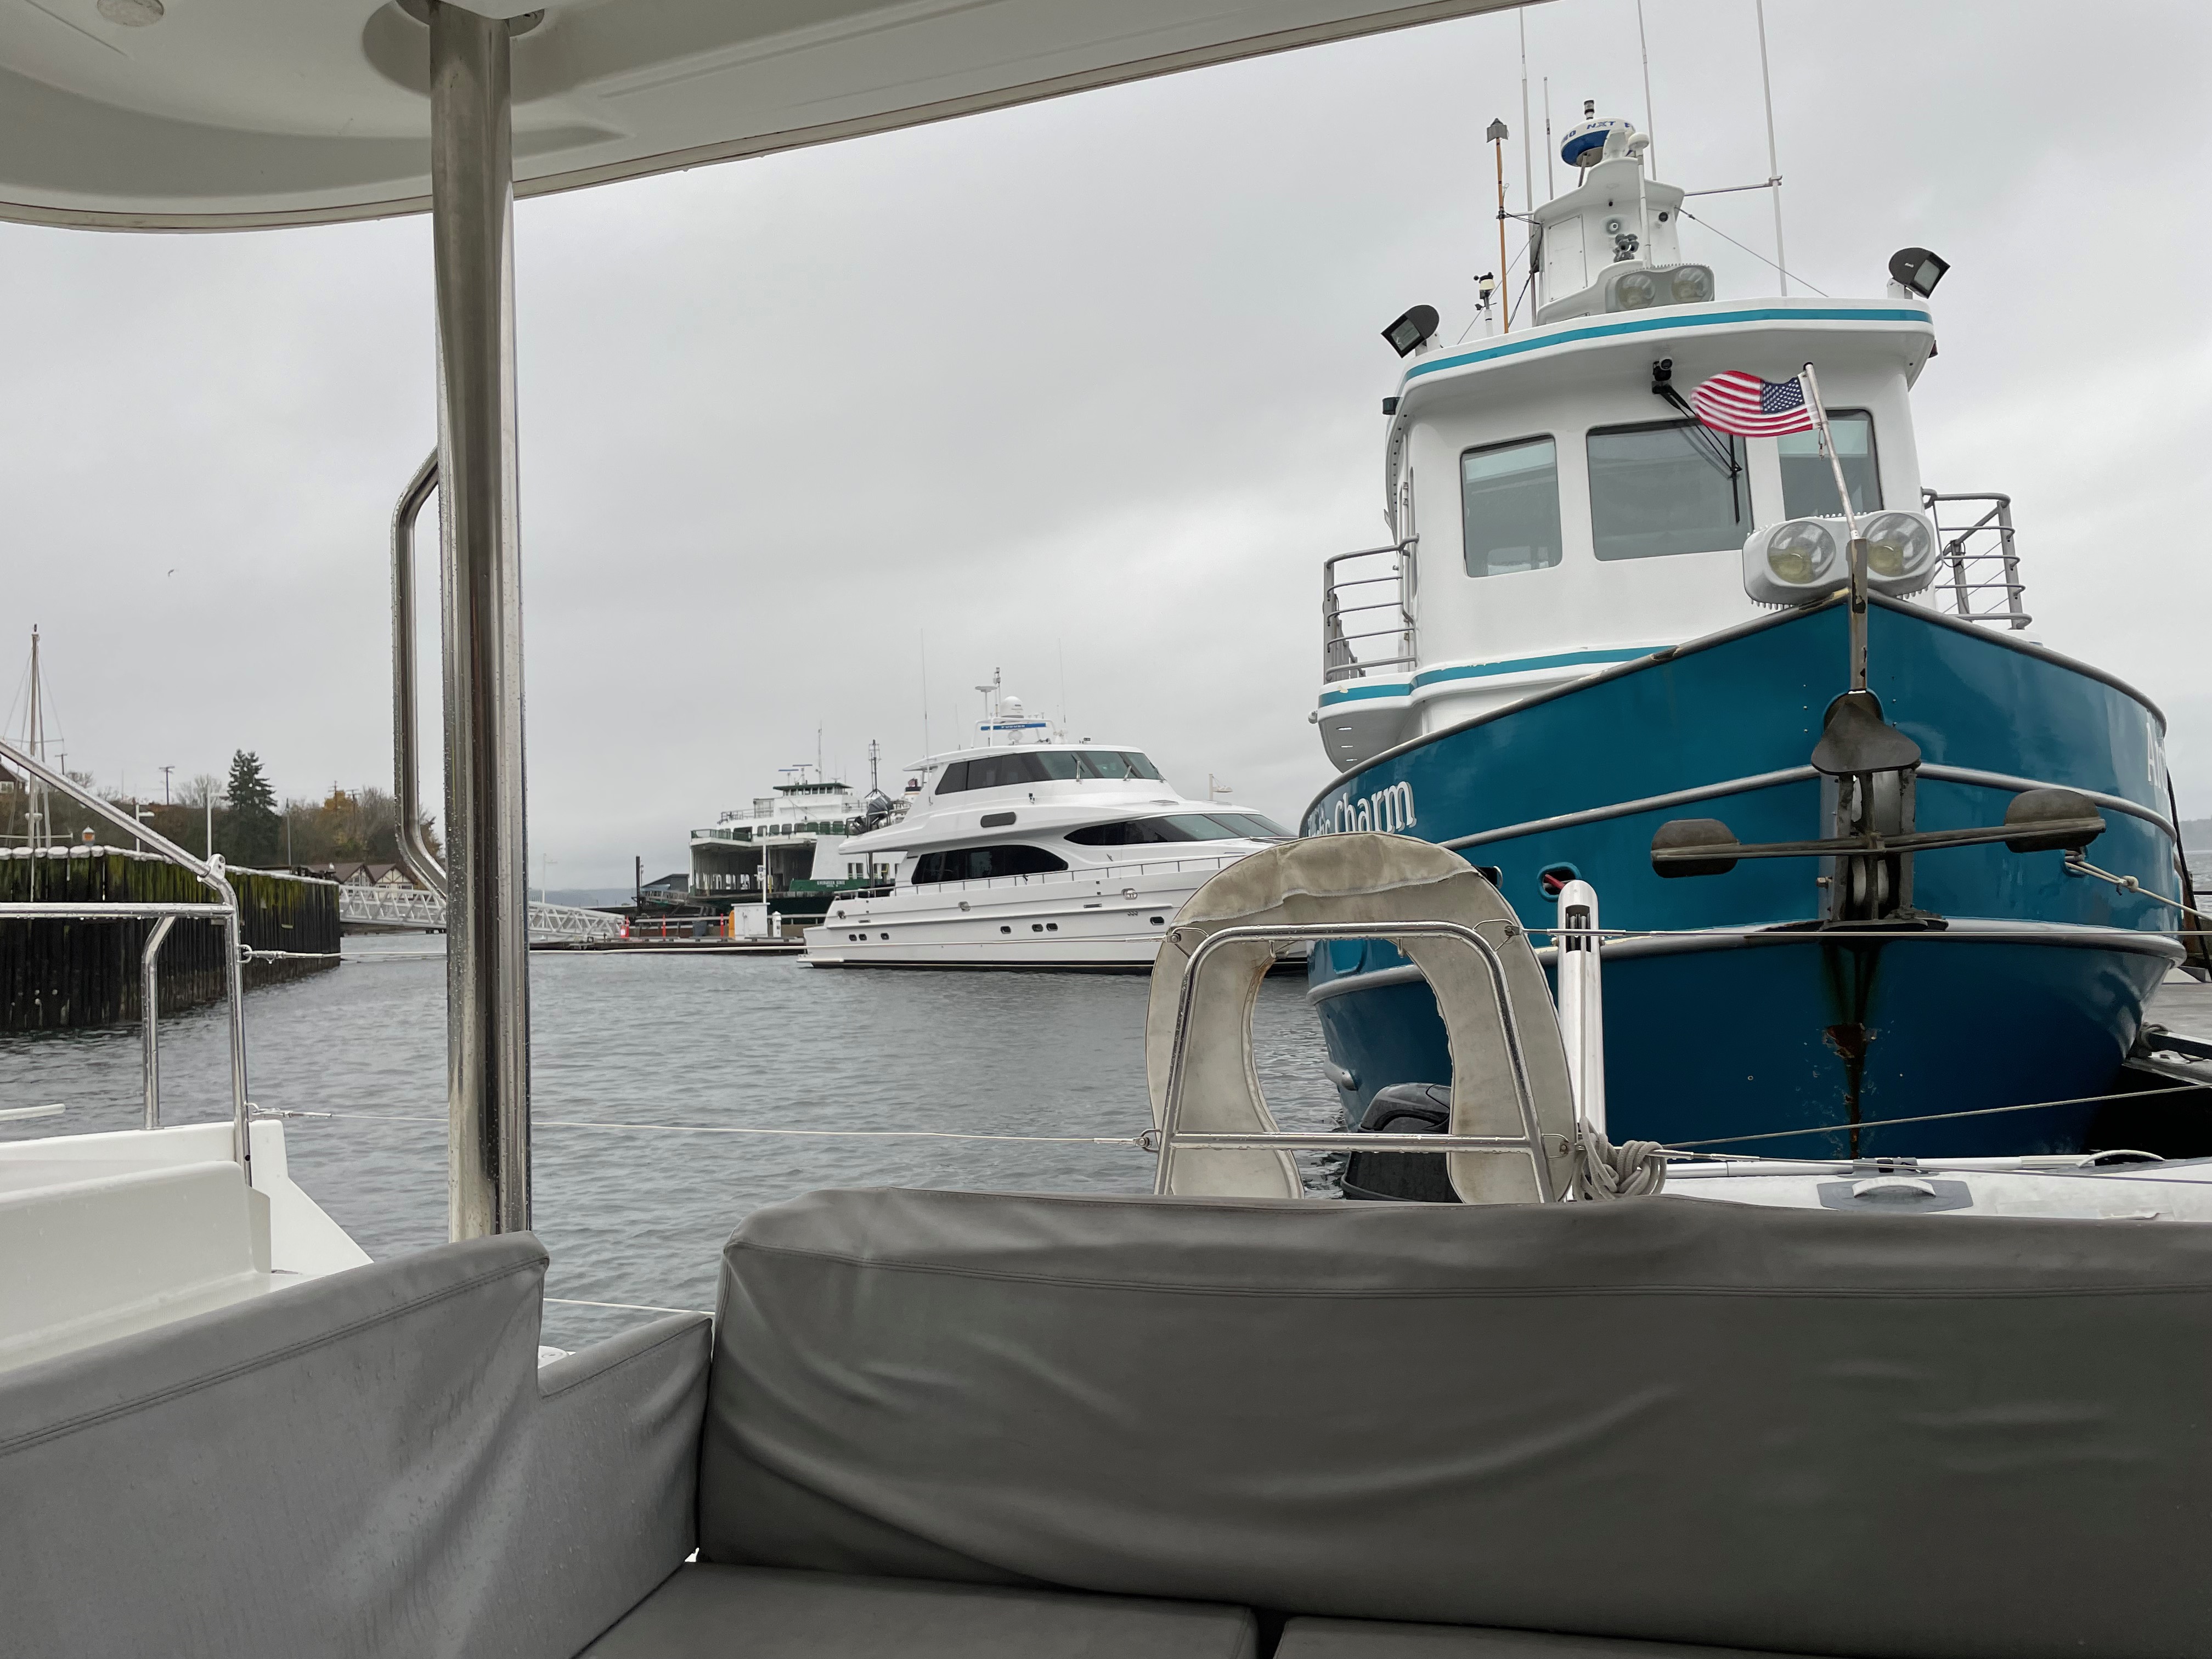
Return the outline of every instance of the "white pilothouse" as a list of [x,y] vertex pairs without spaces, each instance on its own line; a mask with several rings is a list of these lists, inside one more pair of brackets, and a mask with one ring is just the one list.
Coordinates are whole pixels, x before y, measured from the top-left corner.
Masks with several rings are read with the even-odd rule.
[[1066,738],[1005,695],[980,726],[981,744],[921,760],[890,823],[844,842],[842,856],[892,872],[889,884],[834,902],[821,925],[806,931],[807,958],[820,966],[997,967],[1150,969],[1168,923],[1189,895],[1219,870],[1291,833],[1259,813],[1180,796],[1145,753],[1129,747]]

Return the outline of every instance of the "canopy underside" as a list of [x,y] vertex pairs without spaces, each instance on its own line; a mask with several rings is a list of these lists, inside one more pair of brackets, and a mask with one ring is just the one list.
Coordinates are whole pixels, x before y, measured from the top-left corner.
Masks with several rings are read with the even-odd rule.
[[[550,0],[542,21],[513,40],[517,193],[538,194],[895,129],[1149,76],[1511,6],[1520,0]],[[207,229],[321,222],[422,211],[428,206],[428,29],[393,0],[171,0],[158,21],[136,27],[109,21],[95,0],[0,0],[0,218],[95,228]],[[516,0],[479,0],[483,13],[518,11]]]

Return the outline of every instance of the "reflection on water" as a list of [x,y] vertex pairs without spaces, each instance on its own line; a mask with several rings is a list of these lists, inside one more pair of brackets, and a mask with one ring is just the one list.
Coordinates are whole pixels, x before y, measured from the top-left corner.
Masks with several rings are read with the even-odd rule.
[[[532,958],[536,1228],[552,1255],[549,1297],[708,1309],[720,1245],[736,1220],[754,1207],[822,1186],[886,1184],[1110,1193],[1149,1191],[1152,1160],[1132,1146],[691,1134],[558,1127],[564,1121],[1130,1137],[1149,1126],[1142,1055],[1147,981],[1142,976],[1017,973],[815,970],[792,958],[538,953]],[[444,967],[435,939],[349,939],[347,964],[313,980],[251,993],[246,1005],[252,1096],[263,1108],[362,1113],[362,1118],[292,1122],[286,1130],[294,1177],[375,1257],[425,1247],[445,1239]],[[134,1028],[0,1036],[0,1107],[66,1103],[66,1117],[0,1126],[7,1137],[137,1127],[141,1089],[137,1031]],[[1334,1127],[1339,1112],[1301,975],[1276,975],[1265,984],[1255,1018],[1261,1080],[1285,1128]],[[164,1120],[180,1122],[228,1116],[227,1049],[219,1005],[163,1023]],[[571,1347],[635,1321],[637,1315],[549,1305],[545,1340]]]

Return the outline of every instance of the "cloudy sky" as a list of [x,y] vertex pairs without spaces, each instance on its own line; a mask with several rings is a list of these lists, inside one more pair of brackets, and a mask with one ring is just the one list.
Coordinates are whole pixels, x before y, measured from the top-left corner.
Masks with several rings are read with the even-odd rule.
[[[1192,794],[1212,775],[1286,820],[1329,775],[1312,729],[1319,561],[1380,539],[1379,403],[1395,377],[1377,328],[1416,301],[1467,326],[1475,274],[1497,264],[1486,125],[1522,126],[1517,17],[1510,13],[1189,74],[952,124],[523,204],[517,216],[532,878],[592,887],[682,867],[686,833],[817,752],[852,775],[875,738],[894,763],[954,738],[990,673],[1082,734],[1147,747]],[[434,437],[428,227],[413,221],[223,236],[129,236],[0,225],[7,345],[0,388],[0,482],[8,502],[0,680],[14,686],[33,622],[70,767],[137,790],[258,750],[283,793],[390,780],[386,531],[392,499]],[[1790,266],[1832,295],[1877,295],[1890,250],[1925,243],[1954,262],[1936,307],[1942,349],[1917,396],[1923,473],[1937,488],[2011,491],[2039,638],[2127,674],[2166,708],[2184,811],[2212,812],[2203,459],[2212,422],[2212,329],[2198,289],[2211,254],[2196,137],[2212,20],[2202,6],[1771,2],[1768,9]],[[1646,0],[1656,172],[1692,190],[1765,176],[1752,0]],[[1633,0],[1558,0],[1525,13],[1532,102],[1644,117]],[[1684,253],[1716,266],[1724,297],[1774,291],[1758,261],[1692,224]],[[1765,196],[1711,198],[1700,210],[1718,230],[1771,254]]]

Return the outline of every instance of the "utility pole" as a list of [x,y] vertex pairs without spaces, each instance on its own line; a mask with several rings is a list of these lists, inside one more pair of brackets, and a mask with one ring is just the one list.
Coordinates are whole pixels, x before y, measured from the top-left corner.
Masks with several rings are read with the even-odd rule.
[[635,903],[641,904],[642,890],[642,861],[641,855],[636,855],[634,899]]
[[174,766],[172,764],[161,767],[164,780],[164,804],[166,807],[172,804],[170,785]]

